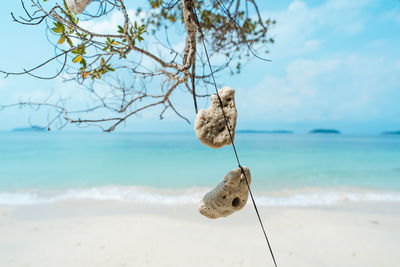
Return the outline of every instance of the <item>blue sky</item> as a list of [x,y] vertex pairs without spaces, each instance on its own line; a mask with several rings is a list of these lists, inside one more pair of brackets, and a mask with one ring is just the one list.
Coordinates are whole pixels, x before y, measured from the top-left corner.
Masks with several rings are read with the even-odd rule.
[[[334,1],[258,1],[264,16],[276,19],[278,24],[270,31],[276,42],[270,48],[271,63],[253,60],[246,67],[240,75],[232,77],[219,77],[219,83],[236,88],[236,101],[239,114],[238,129],[289,129],[298,132],[305,132],[312,128],[322,127],[337,128],[347,133],[378,133],[384,130],[400,130],[400,0],[372,0],[358,1],[336,0]],[[0,11],[0,33],[3,38],[0,44],[0,69],[19,71],[23,67],[33,66],[54,53],[52,46],[47,41],[42,27],[25,27],[12,22],[9,13],[23,14],[19,1],[8,1]],[[75,84],[64,84],[60,80],[44,81],[25,76],[0,79],[0,104],[12,103],[21,99],[42,99],[51,93],[66,96],[79,89]],[[158,118],[158,110],[153,110],[139,117],[132,118],[118,131],[163,131],[167,130],[190,131],[193,127],[171,113],[162,122]],[[28,121],[39,123],[44,119],[42,114],[36,114],[31,110],[12,109],[0,112],[0,131],[27,125]],[[177,105],[183,113],[193,121],[194,117],[193,104],[190,100],[190,96],[177,95]],[[107,25],[108,21],[102,21],[96,26]]]

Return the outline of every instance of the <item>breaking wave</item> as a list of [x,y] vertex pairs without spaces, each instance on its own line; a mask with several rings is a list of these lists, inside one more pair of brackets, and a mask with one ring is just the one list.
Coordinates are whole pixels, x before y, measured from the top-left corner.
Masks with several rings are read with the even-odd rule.
[[[22,206],[61,202],[75,200],[107,200],[147,204],[168,205],[174,205],[197,204],[202,197],[209,189],[207,188],[193,188],[182,190],[167,190],[151,188],[130,186],[105,186],[103,187],[98,187],[74,189],[70,189],[63,191],[14,191],[0,192],[0,205],[17,206]],[[311,190],[290,190],[259,193],[255,193],[255,197],[258,205],[265,206],[327,206],[340,204],[350,202],[400,202],[400,192],[377,191],[332,189],[320,189],[316,188]]]

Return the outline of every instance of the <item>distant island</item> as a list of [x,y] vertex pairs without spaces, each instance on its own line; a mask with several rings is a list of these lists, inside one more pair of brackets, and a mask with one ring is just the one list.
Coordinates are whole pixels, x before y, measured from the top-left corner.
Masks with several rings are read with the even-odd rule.
[[46,128],[37,126],[32,126],[30,127],[20,128],[16,128],[11,131],[15,132],[42,132],[47,130]]
[[400,135],[400,131],[387,131],[385,132],[381,133],[384,135]]
[[269,131],[265,130],[238,130],[235,132],[242,133],[249,133],[266,134],[293,134],[293,131],[287,130],[273,130]]
[[315,129],[309,132],[311,134],[340,134],[340,131],[339,131],[335,129]]

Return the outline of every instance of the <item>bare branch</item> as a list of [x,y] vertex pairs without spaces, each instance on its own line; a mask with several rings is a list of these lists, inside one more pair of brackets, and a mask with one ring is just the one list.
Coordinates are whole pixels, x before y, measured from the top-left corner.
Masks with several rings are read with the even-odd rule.
[[[256,53],[257,45],[263,49],[266,43],[273,42],[267,35],[267,30],[275,22],[270,20],[264,21],[254,0],[207,0],[203,1],[187,0],[175,0],[165,4],[161,1],[148,0],[149,6],[146,11],[146,17],[141,17],[142,8],[138,8],[134,17],[130,18],[127,5],[130,2],[123,0],[99,0],[92,3],[98,5],[93,15],[86,11],[79,15],[72,13],[69,8],[55,4],[48,9],[40,0],[22,0],[23,16],[11,15],[13,21],[28,26],[45,25],[48,41],[54,46],[55,55],[36,66],[19,72],[0,70],[7,77],[11,75],[28,75],[42,79],[53,79],[59,76],[67,82],[77,82],[87,95],[84,109],[71,110],[68,105],[69,99],[60,99],[54,102],[54,98],[46,99],[42,102],[24,101],[9,105],[0,105],[0,109],[16,107],[30,107],[36,110],[47,109],[47,128],[57,125],[59,129],[70,123],[81,127],[96,126],[107,132],[113,131],[116,127],[134,115],[153,107],[161,106],[160,119],[169,108],[178,116],[190,124],[188,119],[174,107],[172,94],[177,88],[192,95],[196,113],[198,109],[196,97],[209,97],[208,86],[212,81],[203,52],[197,50],[197,43],[205,37],[210,47],[210,58],[219,57],[219,63],[213,66],[214,73],[232,74],[240,72],[243,59],[248,59],[250,54],[259,57]],[[80,22],[99,18],[111,12],[119,12],[124,22],[113,31],[105,33],[95,32]],[[171,26],[183,29],[184,47],[177,49],[170,42],[168,30]],[[41,77],[37,72],[53,65],[54,62],[60,64],[59,70],[51,77]],[[24,1],[28,1],[31,5],[25,5]]]

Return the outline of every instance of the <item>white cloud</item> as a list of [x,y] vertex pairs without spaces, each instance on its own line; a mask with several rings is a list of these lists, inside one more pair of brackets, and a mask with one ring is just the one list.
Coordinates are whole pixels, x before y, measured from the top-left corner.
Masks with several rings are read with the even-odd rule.
[[351,35],[357,34],[363,31],[368,17],[363,12],[363,8],[369,5],[372,1],[360,1],[332,0],[314,7],[309,7],[305,2],[296,0],[289,5],[287,9],[276,12],[266,12],[264,17],[271,17],[277,20],[277,25],[272,30],[272,34],[276,41],[276,45],[273,46],[271,56],[275,58],[289,57],[303,54],[317,50],[323,47],[325,40],[321,39],[315,39],[314,35],[325,36],[330,32],[334,32],[342,34]]
[[[273,62],[281,71],[271,70],[260,83],[249,90],[238,90],[238,109],[246,111],[242,118],[262,121],[289,122],[342,120],[340,121],[360,121],[394,116],[389,112],[395,110],[400,111],[400,107],[393,102],[393,97],[400,97],[400,91],[399,58],[385,56],[385,48],[392,44],[385,39],[370,41],[355,51],[344,47],[340,49],[330,48],[328,53],[319,50],[328,42],[332,43],[332,36],[350,36],[358,34],[363,34],[371,14],[367,10],[375,5],[375,0],[361,1],[330,0],[316,6],[308,6],[305,2],[295,0],[286,9],[273,13],[268,13],[268,17],[276,19],[278,23],[274,30],[276,43],[271,49]],[[308,53],[318,51],[311,58]]]
[[[114,11],[111,15],[106,18],[101,20],[98,19],[94,20],[82,21],[78,24],[84,28],[97,33],[104,34],[108,34],[112,33],[113,34],[117,33],[118,25],[122,26],[124,23],[124,17],[122,13],[118,11]],[[141,18],[146,16],[145,11],[141,12],[140,17],[136,16],[136,11],[133,9],[128,9],[127,12],[130,20],[133,22],[135,21],[139,23]]]
[[395,74],[395,63],[383,59],[379,61],[357,55],[343,54],[332,59],[316,60],[296,60],[288,64],[285,75],[281,76],[267,75],[261,83],[250,90],[242,90],[238,91],[239,109],[246,110],[248,117],[262,121],[269,121],[292,122],[299,121],[360,120],[376,119],[385,112],[385,103],[392,100],[386,96],[399,89],[400,76]]
[[304,47],[306,51],[313,51],[317,50],[321,48],[323,44],[323,42],[322,40],[312,39],[313,40],[309,40],[305,41]]
[[[340,121],[367,121],[371,119],[388,118],[388,111],[397,115],[400,111],[400,106],[392,99],[400,99],[400,58],[395,54],[391,57],[376,51],[391,51],[388,47],[395,46],[394,42],[381,36],[382,39],[372,40],[368,37],[368,42],[357,50],[344,46],[340,49],[323,47],[333,43],[332,35],[353,37],[358,34],[374,35],[366,32],[369,15],[365,10],[374,5],[375,1],[351,1],[339,0],[322,2],[315,6],[308,5],[301,1],[295,0],[285,9],[272,13],[268,13],[268,17],[276,19],[278,23],[272,32],[277,43],[270,48],[275,70],[271,71],[257,84],[245,89],[237,88],[237,102],[240,119],[245,121],[276,122],[322,122],[335,120]],[[105,19],[81,22],[83,26],[99,33],[116,32],[118,25],[123,25],[123,17],[116,11]],[[76,96],[68,101],[73,106],[86,106],[87,95],[70,83],[59,83],[54,96]],[[177,91],[173,102],[181,113],[190,117],[193,113],[193,104],[190,95],[184,95]],[[49,90],[34,90],[30,88],[25,91],[19,91],[17,95],[25,98],[42,100],[49,95]],[[159,108],[153,108],[139,115],[144,121],[158,126]],[[181,50],[184,45],[184,38],[172,35],[171,40],[175,49]],[[166,50],[158,49],[156,44],[149,42],[141,44],[152,50],[168,56]],[[169,121],[181,121],[170,111],[167,115]],[[135,19],[134,10],[129,10],[130,18]],[[150,61],[144,57],[145,65],[152,66]],[[252,72],[256,73],[262,71],[253,67]],[[240,79],[248,80],[244,74]],[[6,86],[0,81],[0,88]],[[348,42],[353,45],[354,39]],[[103,92],[101,85],[98,89]],[[214,64],[218,58],[214,58]]]

